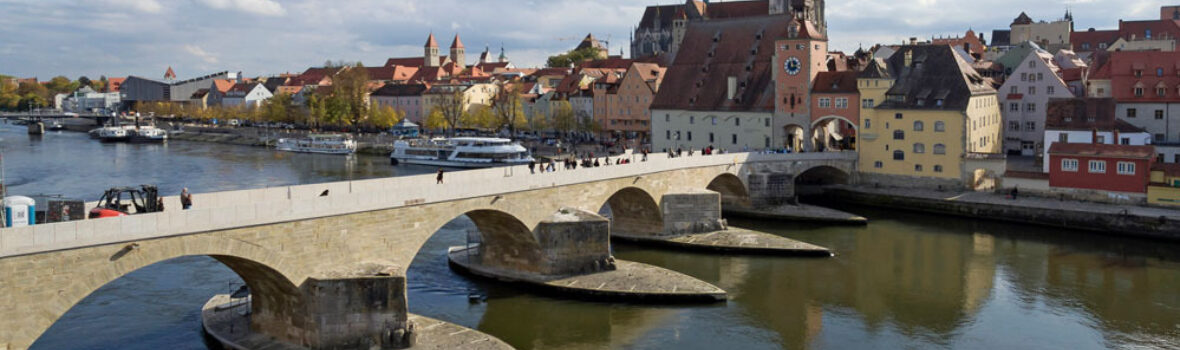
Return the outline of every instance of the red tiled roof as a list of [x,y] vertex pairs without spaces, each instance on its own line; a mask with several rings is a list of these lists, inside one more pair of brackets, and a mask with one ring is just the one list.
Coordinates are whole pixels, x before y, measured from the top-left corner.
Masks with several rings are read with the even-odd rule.
[[453,40],[453,42],[450,48],[454,49],[457,48],[464,48],[464,46],[462,43],[458,34],[456,34]]
[[1149,30],[1152,39],[1166,38],[1174,40],[1178,36],[1180,36],[1180,21],[1170,20],[1149,20],[1145,21],[1120,21],[1119,26],[1118,35],[1122,38],[1129,41],[1142,40],[1146,39]]
[[710,3],[706,5],[706,13],[710,19],[717,19],[746,17],[763,16],[769,13],[769,1],[734,1],[732,2],[724,2]]
[[[1177,90],[1180,85],[1180,68],[1177,64],[1180,60],[1180,52],[1140,51],[1112,51],[1108,64],[1111,76],[1111,89],[1114,98],[1121,102],[1175,102],[1180,101],[1180,95]],[[1135,87],[1143,87],[1142,96],[1135,96]],[[1162,84],[1164,96],[1157,95],[1156,88]],[[1136,70],[1141,76],[1137,77]]]
[[849,93],[858,93],[857,80],[858,72],[854,71],[845,71],[841,72],[819,72],[814,82],[812,90],[815,93],[827,93],[831,94],[836,93],[842,94]]
[[1062,69],[1062,78],[1064,82],[1078,81],[1082,80],[1082,73],[1089,69],[1086,67],[1079,67],[1075,68],[1070,68]]
[[1072,155],[1092,157],[1113,158],[1151,159],[1156,155],[1154,147],[1149,145],[1141,146],[1110,144],[1076,143],[1067,143],[1055,142],[1050,146],[1049,154]]
[[112,92],[118,92],[122,84],[126,78],[108,78],[107,91]]
[[166,79],[176,79],[177,76],[173,69],[169,66],[166,71],[164,75],[165,80]]
[[[774,107],[774,88],[772,84],[774,46],[775,38],[786,38],[788,34],[788,16],[762,16],[744,18],[690,22],[680,48],[672,64],[668,69],[662,85],[650,107],[654,109],[708,110],[729,111],[772,111]],[[738,90],[735,100],[727,97],[728,79],[731,75],[747,86]],[[765,39],[757,40],[758,33],[764,34]],[[716,43],[712,40],[718,33],[721,37]]]
[[217,90],[222,93],[228,92],[232,88],[234,87],[235,83],[233,80],[223,79],[216,79],[213,81],[216,86]]
[[[1091,29],[1083,32],[1071,32],[1070,37],[1070,42],[1074,50],[1083,51],[1099,51],[1104,50],[1099,48],[1100,44],[1110,44],[1117,40],[1119,36],[1119,31],[1115,30],[1095,30]],[[1083,49],[1083,44],[1088,44],[1089,49]]]
[[1117,130],[1121,132],[1144,132],[1144,130],[1116,118],[1115,113],[1116,101],[1110,98],[1072,98],[1068,99],[1052,99],[1048,104],[1046,112],[1045,130],[1091,130],[1108,131]]
[[1167,163],[1160,162],[1153,164],[1151,170],[1156,171],[1160,171],[1164,172],[1165,176],[1172,177],[1180,177],[1180,163]]
[[432,32],[431,32],[425,45],[426,47],[430,47],[437,48],[438,46],[437,42],[434,37]]

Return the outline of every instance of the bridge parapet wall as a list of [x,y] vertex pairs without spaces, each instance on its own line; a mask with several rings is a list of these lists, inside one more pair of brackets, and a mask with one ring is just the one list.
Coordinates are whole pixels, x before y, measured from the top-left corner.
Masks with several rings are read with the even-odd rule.
[[660,235],[678,235],[711,232],[723,229],[721,218],[721,197],[719,193],[710,191],[702,191],[698,192],[670,193],[662,197],[660,206],[663,214],[664,228]]

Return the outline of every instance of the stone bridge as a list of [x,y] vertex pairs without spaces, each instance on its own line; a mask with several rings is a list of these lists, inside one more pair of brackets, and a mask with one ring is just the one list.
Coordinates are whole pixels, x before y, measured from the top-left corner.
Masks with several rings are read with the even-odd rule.
[[[712,190],[721,193],[725,205],[758,205],[793,197],[794,184],[810,176],[817,179],[854,175],[855,153],[755,154],[744,153],[674,158],[654,153],[647,162],[533,174],[523,167],[488,169],[445,173],[445,184],[436,184],[434,174],[370,180],[200,194],[194,195],[195,208],[114,218],[50,224],[0,230],[0,316],[0,349],[25,349],[71,307],[103,285],[140,268],[174,258],[197,255],[210,256],[236,272],[252,290],[251,329],[284,341],[312,348],[387,344],[390,330],[406,326],[405,272],[422,245],[446,223],[464,215],[473,220],[481,235],[483,254],[500,266],[544,274],[551,241],[537,235],[536,226],[564,207],[596,212],[609,204],[616,226],[657,229],[675,223],[665,221],[660,205],[667,194]],[[180,208],[176,197],[168,197],[166,208]]]

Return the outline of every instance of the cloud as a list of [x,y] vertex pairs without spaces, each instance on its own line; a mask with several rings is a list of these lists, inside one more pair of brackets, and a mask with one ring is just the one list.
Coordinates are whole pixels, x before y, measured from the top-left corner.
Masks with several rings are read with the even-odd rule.
[[257,15],[268,16],[281,16],[286,14],[286,10],[278,3],[272,0],[197,0],[197,2],[214,9],[223,10],[234,10]]
[[132,9],[139,12],[150,13],[161,13],[164,7],[156,0],[106,0],[105,2],[113,6]]
[[215,56],[207,52],[199,46],[191,45],[184,45],[183,47],[184,51],[200,59],[204,62],[210,64],[215,64],[219,62],[219,59]]

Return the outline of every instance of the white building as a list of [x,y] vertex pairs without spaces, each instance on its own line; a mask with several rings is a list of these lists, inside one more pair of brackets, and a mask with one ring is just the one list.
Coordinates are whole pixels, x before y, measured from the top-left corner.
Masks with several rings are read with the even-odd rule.
[[273,95],[270,91],[266,89],[264,85],[259,83],[238,83],[233,86],[225,95],[221,100],[222,106],[229,107],[243,106],[248,107],[258,107],[262,105],[263,101],[270,99]]
[[1042,141],[1044,146],[1041,153],[1043,171],[1047,173],[1049,169],[1049,157],[1048,152],[1052,143],[1088,143],[1134,145],[1152,145],[1152,135],[1145,130],[1130,124],[1115,117],[1115,102],[1111,99],[1077,99],[1057,99],[1050,103],[1050,108]]
[[105,114],[115,110],[119,107],[121,100],[120,92],[113,92],[105,93],[97,92],[87,85],[71,94],[59,94],[55,96],[55,108],[64,112],[87,113],[100,113]]
[[1028,54],[1023,61],[1015,67],[1012,74],[999,90],[1005,129],[1003,146],[1006,153],[1013,155],[1035,156],[1038,149],[1048,149],[1047,144],[1040,143],[1043,138],[1042,130],[1045,126],[1049,100],[1074,97],[1069,87],[1060,76],[1061,70],[1054,61],[1054,56],[1041,49],[1036,49]]

